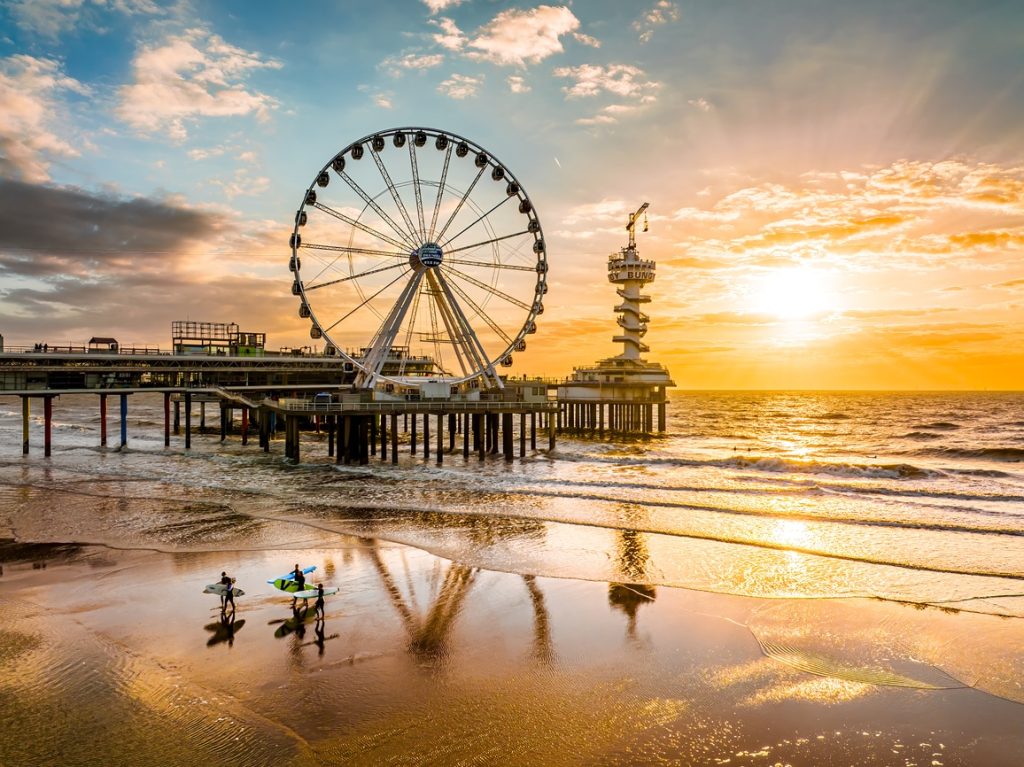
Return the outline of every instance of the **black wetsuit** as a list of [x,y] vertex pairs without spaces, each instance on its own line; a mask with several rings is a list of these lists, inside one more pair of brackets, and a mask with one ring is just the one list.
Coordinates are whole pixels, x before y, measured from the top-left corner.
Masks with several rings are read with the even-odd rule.
[[231,578],[225,575],[220,581],[226,588],[225,594],[223,598],[223,603],[225,608],[229,602],[234,608],[233,593],[233,586]]
[[325,605],[324,592],[322,587],[318,587],[318,595],[315,604],[315,612],[318,613],[323,614]]

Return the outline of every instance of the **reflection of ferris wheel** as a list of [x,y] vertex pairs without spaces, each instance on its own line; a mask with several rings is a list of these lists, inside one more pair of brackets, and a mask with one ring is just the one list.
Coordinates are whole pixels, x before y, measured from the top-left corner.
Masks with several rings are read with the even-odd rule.
[[526,349],[526,335],[536,332],[536,316],[542,313],[548,267],[542,229],[531,201],[513,174],[484,148],[453,133],[427,128],[397,128],[369,135],[347,146],[319,171],[299,207],[291,240],[292,292],[301,298],[299,315],[312,321],[311,336],[358,367],[357,386],[370,388],[382,381],[415,385],[415,374],[454,383],[476,380],[483,386],[502,386],[494,365],[512,365],[512,353]]

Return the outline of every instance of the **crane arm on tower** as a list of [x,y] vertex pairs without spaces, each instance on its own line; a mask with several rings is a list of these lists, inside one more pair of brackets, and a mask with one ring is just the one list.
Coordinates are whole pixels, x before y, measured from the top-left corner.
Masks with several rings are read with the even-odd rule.
[[[629,234],[629,248],[635,248],[635,224],[640,215],[645,213],[645,212],[649,206],[649,202],[644,202],[636,212],[629,214],[629,221],[626,227]],[[645,214],[644,223],[644,231],[648,230],[647,220]]]

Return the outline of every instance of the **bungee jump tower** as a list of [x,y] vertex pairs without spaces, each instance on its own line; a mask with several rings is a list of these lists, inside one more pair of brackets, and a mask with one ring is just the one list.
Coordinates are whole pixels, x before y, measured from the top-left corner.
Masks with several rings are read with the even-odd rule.
[[606,430],[613,434],[652,434],[655,430],[655,408],[657,412],[656,432],[666,431],[666,389],[675,385],[667,369],[658,363],[644,360],[640,355],[650,350],[643,340],[650,317],[640,308],[652,300],[641,292],[645,284],[654,280],[656,264],[653,260],[641,259],[636,248],[635,227],[641,216],[647,231],[646,211],[650,204],[646,202],[630,216],[627,226],[628,244],[608,257],[608,279],[618,287],[616,292],[622,300],[615,308],[621,332],[611,340],[624,346],[621,354],[600,361],[593,366],[574,369],[572,376],[558,386],[558,427],[560,431],[603,434]]

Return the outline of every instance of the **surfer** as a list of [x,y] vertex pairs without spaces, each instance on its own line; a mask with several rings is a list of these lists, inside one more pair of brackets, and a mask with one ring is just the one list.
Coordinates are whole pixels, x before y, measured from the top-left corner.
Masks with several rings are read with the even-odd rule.
[[305,575],[299,565],[297,563],[293,572],[294,578],[297,585],[296,591],[300,591],[305,590]]
[[233,613],[235,609],[233,589],[233,579],[226,574],[226,572],[222,572],[220,582],[225,588],[225,592],[221,599],[221,604],[222,612],[226,612],[229,602]]
[[315,613],[318,621],[323,620],[325,609],[324,588],[322,582],[317,585],[317,598],[315,604]]

